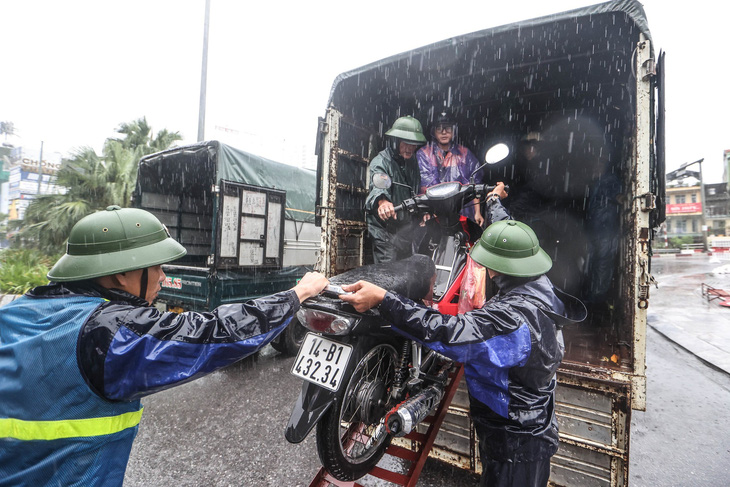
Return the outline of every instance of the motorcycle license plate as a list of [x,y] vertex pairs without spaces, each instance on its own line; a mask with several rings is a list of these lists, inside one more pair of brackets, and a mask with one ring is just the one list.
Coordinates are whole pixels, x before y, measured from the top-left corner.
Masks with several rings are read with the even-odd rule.
[[296,376],[332,391],[337,391],[339,387],[352,350],[352,346],[333,341],[316,334],[307,333],[292,368],[291,373]]

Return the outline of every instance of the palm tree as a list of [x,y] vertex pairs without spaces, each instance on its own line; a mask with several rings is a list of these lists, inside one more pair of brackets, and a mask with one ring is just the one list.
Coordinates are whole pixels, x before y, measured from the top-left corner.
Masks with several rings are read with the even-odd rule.
[[123,123],[116,129],[117,133],[123,134],[126,136],[122,139],[107,139],[121,142],[125,148],[137,148],[147,146],[149,145],[152,130],[147,121],[145,116],[129,123]]
[[7,140],[7,136],[10,135],[14,135],[16,134],[16,130],[13,123],[11,122],[6,121],[2,121],[1,123],[0,121],[0,134],[4,135],[4,138],[6,142]]
[[139,147],[132,149],[124,147],[124,144],[117,140],[108,139],[106,143],[104,149],[105,158],[106,162],[105,167],[105,176],[108,193],[108,196],[112,202],[121,206],[126,206],[130,203],[136,180],[137,167],[142,154]]
[[55,254],[62,250],[71,228],[82,217],[111,205],[129,206],[135,185],[138,162],[143,155],[166,149],[182,138],[178,132],[159,131],[156,138],[151,139],[152,130],[144,117],[133,122],[121,124],[116,131],[126,137],[106,139],[101,156],[89,147],[83,147],[72,153],[72,157],[63,161],[56,177],[57,186],[66,188],[65,194],[40,195],[29,204],[17,236],[24,245],[38,248],[48,254]]
[[108,182],[103,161],[91,147],[77,149],[71,158],[63,161],[56,177],[56,185],[67,188],[66,194],[39,195],[27,208],[16,238],[26,246],[38,248],[47,254],[56,254],[61,250],[71,228],[78,220],[103,206],[108,200]]

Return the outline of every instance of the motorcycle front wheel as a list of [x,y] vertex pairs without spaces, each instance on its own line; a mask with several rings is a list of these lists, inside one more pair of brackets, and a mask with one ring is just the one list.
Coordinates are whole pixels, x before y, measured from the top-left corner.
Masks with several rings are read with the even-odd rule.
[[359,362],[352,374],[346,388],[338,395],[337,400],[318,423],[316,433],[318,454],[323,465],[331,475],[342,481],[352,481],[366,475],[381,459],[391,440],[381,424],[381,420],[388,411],[389,395],[393,385],[398,354],[393,346],[386,344],[379,344],[372,348]]

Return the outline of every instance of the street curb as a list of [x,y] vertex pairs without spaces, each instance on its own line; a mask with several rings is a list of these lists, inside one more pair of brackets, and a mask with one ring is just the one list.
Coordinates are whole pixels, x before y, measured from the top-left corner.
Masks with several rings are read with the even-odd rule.
[[719,365],[714,362],[718,361],[723,362],[712,355],[712,350],[707,343],[692,337],[683,332],[680,328],[673,325],[663,326],[655,326],[647,321],[647,325],[665,338],[696,357],[706,365],[718,371],[730,376],[730,361],[725,365]]
[[711,256],[716,253],[724,254],[725,252],[701,251],[699,252],[683,253],[679,252],[665,253],[656,253],[651,256],[651,258],[674,257],[681,257],[690,258],[694,256]]

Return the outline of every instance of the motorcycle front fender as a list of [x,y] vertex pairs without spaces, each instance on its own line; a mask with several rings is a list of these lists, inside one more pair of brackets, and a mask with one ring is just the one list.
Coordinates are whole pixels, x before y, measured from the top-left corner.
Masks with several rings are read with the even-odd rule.
[[336,398],[336,393],[323,388],[309,382],[303,381],[302,390],[294,407],[285,432],[286,439],[291,443],[299,443],[304,440],[316,424],[334,402]]

